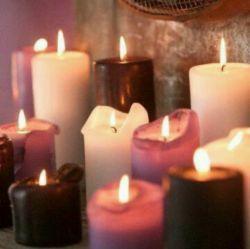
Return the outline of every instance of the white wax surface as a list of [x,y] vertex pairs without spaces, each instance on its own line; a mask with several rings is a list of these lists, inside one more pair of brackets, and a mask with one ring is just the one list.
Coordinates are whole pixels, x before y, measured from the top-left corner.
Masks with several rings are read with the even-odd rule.
[[87,195],[88,199],[97,189],[111,182],[120,178],[124,174],[130,174],[131,164],[131,139],[134,131],[138,126],[148,122],[148,116],[146,111],[140,104],[134,103],[131,108],[129,114],[122,113],[116,110],[117,127],[117,131],[115,134],[109,125],[110,117],[114,109],[107,106],[97,106],[92,112],[82,129],[84,137],[85,165],[86,181]]
[[[223,167],[228,167],[240,170],[243,173],[244,177],[245,204],[247,228],[246,237],[247,244],[247,248],[250,249],[250,135],[249,128],[243,128],[237,129],[232,130],[229,136],[220,139],[212,142],[204,146],[208,153],[212,163],[213,164],[219,165]],[[243,139],[241,143],[232,150],[228,150],[228,145],[232,140],[238,132],[243,132]]]
[[81,126],[85,121],[89,112],[89,58],[87,54],[80,52],[73,51],[71,52],[66,52],[60,56],[55,53],[47,53],[35,56],[32,62],[33,83],[34,101],[36,117],[48,120],[58,125],[60,129],[60,134],[56,139],[56,156],[57,166],[67,162],[82,163],[82,140],[80,134]]
[[250,66],[249,64],[232,63],[228,63],[222,73],[220,64],[211,64],[196,66],[190,69],[190,80],[191,102],[192,109],[197,112],[200,121],[201,133],[201,143],[203,144],[213,140],[214,139],[224,136],[232,129],[237,127],[250,125],[250,86],[249,82]]

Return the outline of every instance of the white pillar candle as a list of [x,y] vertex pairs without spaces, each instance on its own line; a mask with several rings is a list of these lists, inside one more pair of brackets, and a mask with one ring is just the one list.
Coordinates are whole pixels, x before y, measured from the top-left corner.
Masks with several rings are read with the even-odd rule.
[[190,69],[190,81],[191,103],[192,109],[197,112],[200,121],[201,133],[201,143],[203,144],[225,135],[232,129],[236,127],[245,126],[250,124],[250,86],[249,82],[250,66],[249,64],[234,63],[226,63],[226,56],[223,49],[223,43],[222,41],[221,56],[221,63],[216,63],[196,66]]
[[64,43],[60,39],[61,35],[58,40],[58,53],[46,53],[35,56],[32,62],[33,84],[35,113],[36,117],[48,120],[59,125],[60,130],[60,134],[56,139],[56,158],[57,166],[67,162],[81,163],[82,159],[82,154],[81,150],[82,146],[82,140],[80,135],[80,131],[82,124],[86,119],[89,112],[88,102],[88,97],[89,87],[88,83],[89,79],[89,58],[87,54],[75,51],[70,51],[64,52]]
[[131,140],[134,130],[139,126],[148,122],[148,114],[144,107],[134,102],[128,114],[118,111],[111,107],[105,106],[97,106],[92,112],[82,129],[82,133],[84,137],[85,165],[87,196],[88,200],[93,192],[107,184],[119,178],[125,174],[130,174],[131,168]]
[[231,167],[239,170],[243,172],[244,178],[245,202],[246,220],[245,218],[246,226],[246,234],[247,249],[250,249],[250,197],[249,199],[250,193],[250,156],[249,158],[250,152],[250,128],[241,128],[243,129],[238,128],[231,131],[228,137],[223,138],[212,142],[208,144],[204,147],[208,153],[211,161],[213,165],[217,165],[225,167]]

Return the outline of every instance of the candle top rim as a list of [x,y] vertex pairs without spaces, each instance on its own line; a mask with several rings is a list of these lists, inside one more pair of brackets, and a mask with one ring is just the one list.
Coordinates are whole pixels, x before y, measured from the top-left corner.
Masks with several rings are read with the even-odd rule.
[[227,63],[223,72],[221,70],[221,64],[219,63],[210,63],[206,64],[198,65],[192,67],[190,70],[190,73],[193,73],[203,75],[211,75],[212,74],[218,76],[216,75],[221,75],[221,77],[228,74],[228,73],[233,74],[238,74],[240,70],[241,71],[249,71],[250,69],[250,64],[244,63]]
[[232,168],[226,168],[222,166],[218,165],[212,165],[211,169],[208,173],[203,175],[199,174],[193,166],[185,167],[176,167],[174,166],[170,168],[166,174],[167,176],[171,178],[188,182],[194,182],[198,184],[200,183],[213,182],[217,182],[226,181],[235,177],[235,176],[239,176],[242,177],[242,176],[241,172],[236,169]]
[[[170,129],[170,134],[172,133],[176,133],[174,137],[169,140],[164,141],[164,139],[160,139],[161,137],[161,131],[162,121],[164,117],[158,119],[152,122],[143,125],[137,128],[134,132],[133,137],[133,141],[136,145],[137,146],[142,148],[146,148],[152,144],[153,148],[151,147],[149,148],[153,150],[159,148],[156,146],[160,146],[160,148],[164,147],[168,147],[173,145],[173,143],[177,143],[178,144],[182,137],[186,135],[190,130],[190,126],[191,120],[197,118],[196,113],[190,109],[181,108],[183,109],[178,109],[169,115],[170,125],[170,127],[173,127],[173,122],[177,123],[177,121],[180,122],[181,127],[174,127],[176,130]],[[156,140],[156,138],[152,138],[148,135],[147,137],[148,132],[153,133],[159,132],[159,136]],[[181,120],[186,120],[185,125],[181,124]],[[157,131],[154,130],[157,129]]]
[[125,58],[127,59],[121,60],[120,57],[113,57],[101,59],[95,61],[94,63],[100,65],[110,64],[113,65],[121,65],[126,64],[124,65],[130,64],[143,63],[148,62],[152,63],[153,61],[152,59],[148,57],[133,56],[129,56]]
[[84,51],[67,50],[61,55],[57,55],[59,54],[55,51],[51,52],[52,51],[47,52],[39,53],[33,57],[35,58],[33,59],[48,60],[55,60],[74,59],[84,58],[84,57],[88,56],[87,53],[83,52]]
[[[30,118],[32,119],[27,120],[27,132],[23,133],[24,132],[21,132],[18,134],[23,135],[30,133],[30,132],[39,131],[51,130],[54,131],[55,134],[59,134],[59,128],[54,124],[48,121],[47,121],[40,119],[34,118]],[[18,125],[17,122],[12,122],[14,123],[11,123],[0,125],[0,132],[9,134],[13,134],[18,133]]]

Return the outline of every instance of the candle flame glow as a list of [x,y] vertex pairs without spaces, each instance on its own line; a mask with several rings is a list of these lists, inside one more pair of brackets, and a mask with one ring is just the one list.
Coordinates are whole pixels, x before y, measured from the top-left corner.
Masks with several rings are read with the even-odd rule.
[[162,123],[161,134],[164,139],[167,139],[170,135],[170,123],[169,116],[165,116]]
[[47,49],[48,45],[48,43],[46,39],[42,38],[41,38],[37,40],[34,45],[33,48],[34,51],[37,52],[45,51]]
[[242,131],[239,131],[232,139],[229,143],[227,147],[227,149],[231,151],[235,149],[236,147],[240,145],[243,139],[243,135],[244,135]]
[[111,127],[115,128],[116,126],[116,114],[114,110],[111,112],[110,119],[110,127]]
[[227,56],[226,49],[226,45],[224,37],[222,37],[220,45],[220,63],[222,67],[226,65],[227,63]]
[[25,115],[23,109],[21,109],[18,116],[18,129],[19,131],[23,131],[26,130],[27,126],[27,123]]
[[120,60],[122,60],[122,61],[126,59],[127,54],[127,50],[125,40],[123,36],[121,36],[120,39]]
[[44,186],[47,185],[47,179],[46,170],[42,170],[41,174],[40,172],[39,180],[39,184],[40,186]]
[[60,30],[58,32],[57,47],[57,53],[59,56],[63,55],[63,54],[65,51],[65,42],[63,32],[64,31]]
[[127,175],[123,175],[120,181],[119,187],[119,191],[118,195],[119,194],[118,198],[120,203],[124,203],[122,204],[128,203],[129,199],[129,176]]
[[200,148],[195,151],[193,160],[195,167],[196,171],[200,174],[208,174],[206,173],[210,172],[211,162],[209,157],[208,154],[205,149],[202,149]]

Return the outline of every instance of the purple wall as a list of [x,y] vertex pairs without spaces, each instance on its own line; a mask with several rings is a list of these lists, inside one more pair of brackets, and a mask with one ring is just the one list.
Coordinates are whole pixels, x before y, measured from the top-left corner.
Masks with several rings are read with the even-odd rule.
[[1,0],[0,7],[0,123],[15,120],[12,100],[11,85],[11,52],[17,48],[33,44],[38,38],[43,37],[47,38],[50,44],[55,44],[56,40],[57,32],[59,28],[63,29],[65,36],[67,46],[73,45],[74,29],[74,0],[41,0],[37,1],[31,0]]

